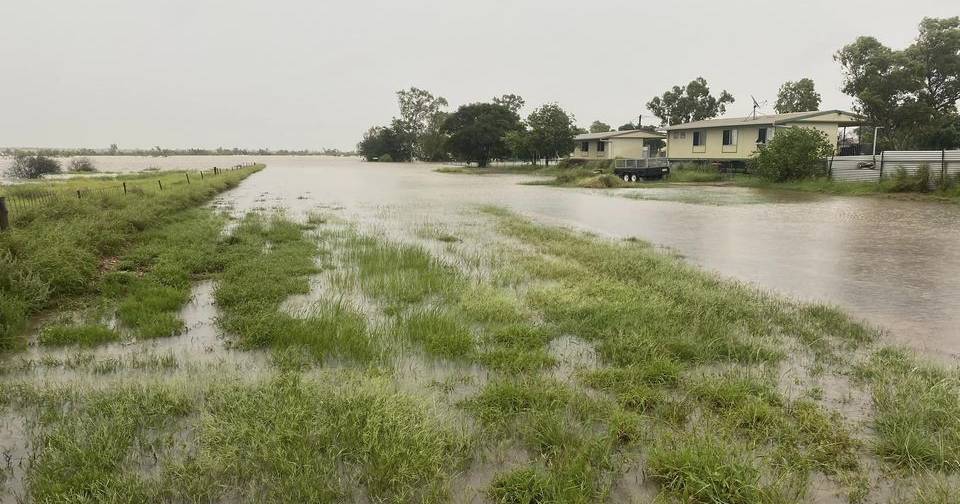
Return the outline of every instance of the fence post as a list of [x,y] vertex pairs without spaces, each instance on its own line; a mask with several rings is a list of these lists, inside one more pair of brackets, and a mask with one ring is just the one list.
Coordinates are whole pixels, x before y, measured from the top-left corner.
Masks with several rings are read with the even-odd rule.
[[189,185],[190,183],[190,179],[188,171],[186,174],[185,172],[186,178],[186,180]]
[[884,158],[884,152],[881,152],[880,169],[879,178],[881,181],[883,176]]
[[78,199],[81,199],[81,190],[78,189],[77,191],[77,195]]
[[123,182],[123,190],[125,196],[127,193],[127,187],[126,182]]
[[941,183],[945,185],[947,181],[947,173],[945,155],[945,149],[941,149]]
[[200,173],[201,180],[205,179],[204,178],[203,172],[202,170],[198,173]]
[[0,231],[5,230],[9,227],[8,210],[6,204],[6,197],[0,195]]
[[159,190],[162,191],[163,189],[162,183],[159,179],[158,182]]

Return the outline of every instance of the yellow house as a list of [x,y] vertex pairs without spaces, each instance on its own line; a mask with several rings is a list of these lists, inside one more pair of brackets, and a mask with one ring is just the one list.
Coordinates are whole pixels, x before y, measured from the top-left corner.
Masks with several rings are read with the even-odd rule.
[[839,127],[859,125],[862,121],[861,117],[853,113],[837,110],[806,112],[714,119],[698,121],[666,127],[667,133],[667,157],[672,161],[728,161],[733,162],[744,161],[757,151],[758,147],[770,141],[775,136],[777,128],[792,127],[803,127],[812,128],[822,131],[837,147]]
[[655,139],[663,139],[664,135],[644,130],[628,130],[624,131],[613,131],[601,133],[592,133],[577,135],[575,139],[576,147],[571,157],[577,159],[614,159],[618,158],[631,159],[643,159],[652,155],[644,144],[644,140]]

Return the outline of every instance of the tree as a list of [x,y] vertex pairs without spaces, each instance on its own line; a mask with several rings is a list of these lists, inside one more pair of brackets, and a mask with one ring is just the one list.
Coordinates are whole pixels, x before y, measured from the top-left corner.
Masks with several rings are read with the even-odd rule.
[[525,100],[521,96],[513,94],[505,94],[500,97],[495,97],[492,101],[494,104],[503,106],[516,114],[518,114],[525,104]]
[[443,125],[449,116],[446,112],[439,111],[431,116],[426,127],[419,140],[420,159],[428,161],[444,161],[448,159],[447,144],[448,136],[443,130]]
[[357,146],[357,152],[369,161],[382,160],[407,161],[411,159],[410,145],[402,126],[399,121],[394,120],[392,126],[378,126],[370,128]]
[[110,155],[117,155],[119,150],[118,144],[114,143],[112,144],[111,144],[109,149]]
[[86,157],[77,157],[70,160],[69,172],[82,172],[89,173],[96,172],[97,170],[93,161]]
[[574,139],[576,132],[575,120],[573,115],[569,114],[556,104],[546,104],[535,110],[528,116],[527,123],[530,127],[530,142],[532,149],[545,159],[548,165],[550,159],[554,159],[572,152],[575,146]]
[[792,128],[778,129],[772,140],[758,150],[751,160],[756,174],[767,181],[780,182],[825,176],[826,172],[825,158],[833,154],[835,150],[824,132],[812,128],[794,127]]
[[821,98],[820,94],[816,92],[813,80],[808,78],[804,78],[797,81],[789,81],[783,84],[779,89],[777,101],[775,105],[776,112],[781,114],[785,113],[815,111],[819,109]]
[[486,167],[490,160],[509,156],[510,150],[505,140],[506,133],[521,129],[519,117],[505,106],[491,103],[475,103],[462,106],[447,118],[443,126],[443,131],[449,135],[448,150],[459,159],[477,162],[480,167]]
[[11,165],[8,169],[8,175],[15,178],[32,179],[40,178],[44,175],[49,174],[61,173],[61,168],[60,164],[57,160],[38,154],[30,154],[22,152],[17,152]]
[[685,86],[675,86],[659,97],[655,97],[647,104],[647,108],[657,117],[661,120],[661,125],[672,125],[713,118],[723,114],[726,110],[726,105],[735,101],[732,95],[725,90],[721,92],[719,98],[712,96],[704,78],[699,77]]
[[601,133],[613,131],[610,125],[597,120],[590,125],[589,132],[592,133]]
[[530,131],[525,128],[507,132],[504,138],[513,159],[534,162],[537,157],[532,144],[532,137]]
[[839,50],[834,57],[843,67],[844,75],[842,90],[854,98],[854,110],[865,116],[868,130],[861,135],[861,140],[871,140],[873,127],[883,127],[883,136],[877,141],[881,148],[918,149],[948,149],[960,146],[960,121],[956,105],[960,97],[960,17],[942,19],[926,18],[920,24],[918,37],[912,45],[900,51],[886,47],[875,38],[863,36]]
[[442,111],[449,104],[445,98],[435,96],[429,92],[412,86],[407,90],[401,90],[397,92],[398,101],[400,113],[399,126],[407,134],[403,136],[405,141],[410,144],[405,148],[412,152],[414,157],[420,158],[423,154],[420,142],[432,118]]
[[617,131],[627,131],[634,130],[638,129],[636,125],[631,122],[628,122],[618,127]]

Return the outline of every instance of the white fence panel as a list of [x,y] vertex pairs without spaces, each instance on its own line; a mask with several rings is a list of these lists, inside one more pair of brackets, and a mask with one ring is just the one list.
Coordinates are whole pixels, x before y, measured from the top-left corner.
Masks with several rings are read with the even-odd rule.
[[832,179],[839,181],[859,182],[864,181],[877,182],[882,178],[888,178],[894,176],[901,168],[909,175],[915,175],[923,165],[930,169],[931,179],[931,184],[936,184],[942,176],[951,177],[960,177],[960,149],[950,151],[886,151],[877,156],[849,156],[835,157],[828,160],[831,171]]

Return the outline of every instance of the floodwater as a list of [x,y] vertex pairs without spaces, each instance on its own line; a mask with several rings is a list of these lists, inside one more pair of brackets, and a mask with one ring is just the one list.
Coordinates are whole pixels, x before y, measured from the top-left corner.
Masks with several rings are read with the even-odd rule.
[[220,202],[238,212],[254,209],[284,208],[294,214],[333,209],[339,216],[396,237],[396,229],[429,222],[455,234],[479,205],[499,205],[546,224],[569,226],[613,238],[636,237],[673,250],[703,268],[799,299],[837,304],[853,315],[886,329],[892,342],[905,344],[943,361],[960,362],[960,205],[861,197],[839,197],[723,187],[592,190],[523,185],[524,177],[511,175],[477,176],[435,173],[431,164],[369,164],[350,158],[274,157],[267,159],[268,169],[252,176],[238,188],[222,196]]
[[[257,161],[264,162],[272,157],[270,156],[238,155],[212,155],[208,156],[168,156],[164,157],[142,156],[76,156],[90,159],[98,171],[108,173],[130,173],[148,170],[163,170],[204,169],[215,167],[228,167]],[[4,176],[13,161],[13,157],[0,157],[0,177]],[[57,158],[64,170],[68,168],[73,157],[61,157]]]

